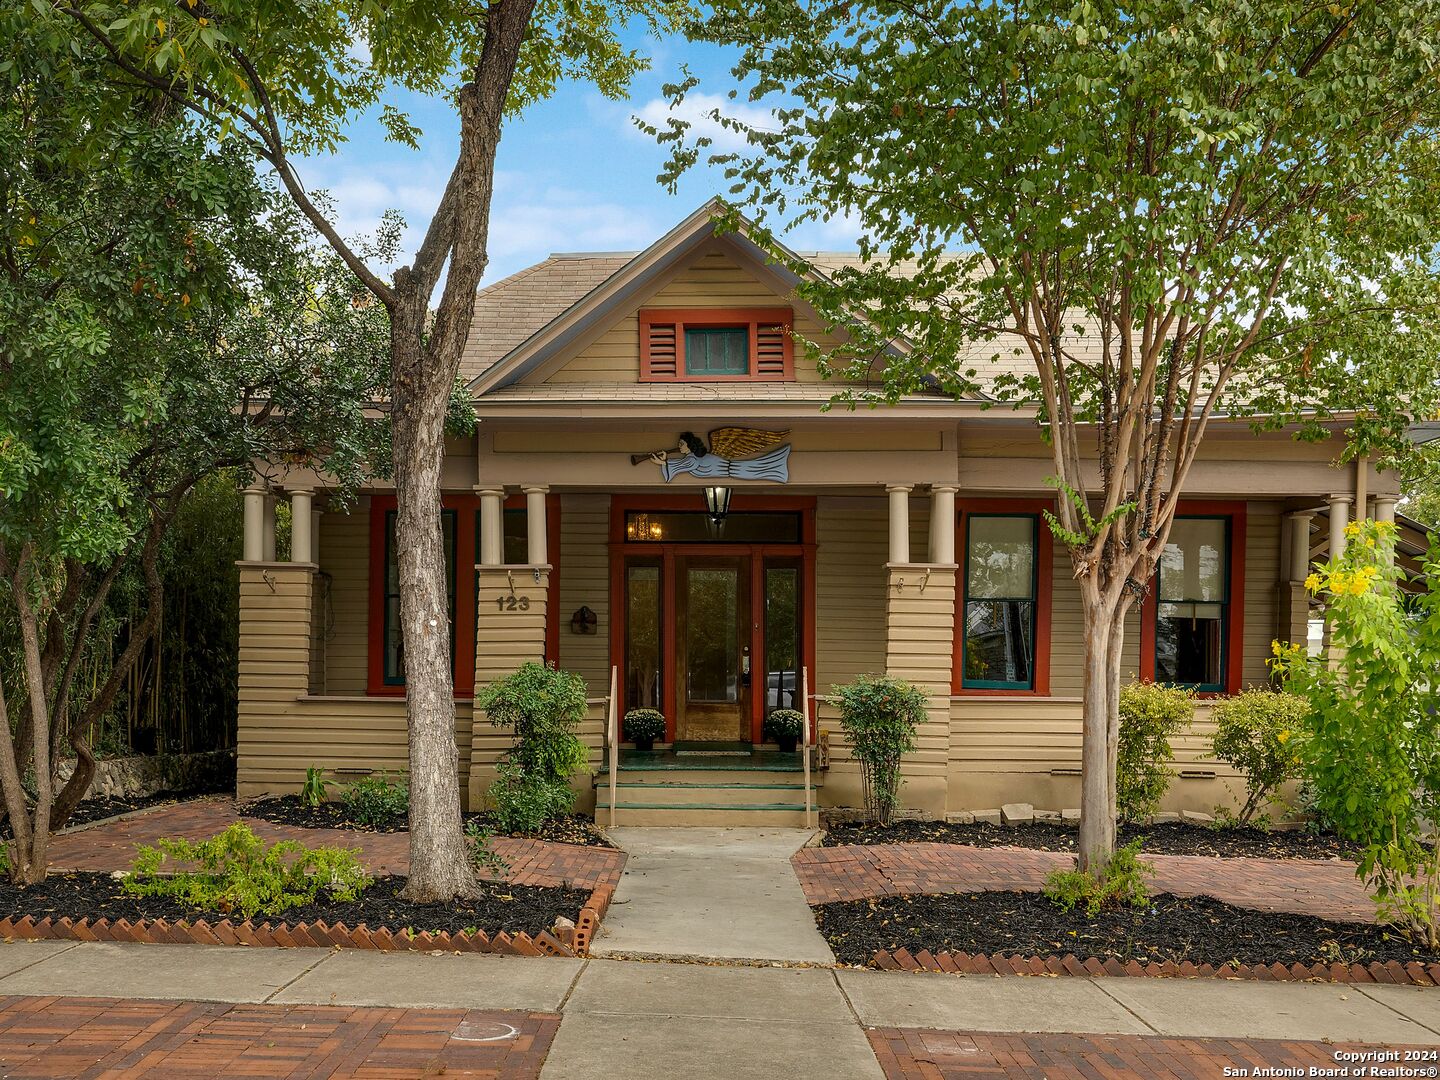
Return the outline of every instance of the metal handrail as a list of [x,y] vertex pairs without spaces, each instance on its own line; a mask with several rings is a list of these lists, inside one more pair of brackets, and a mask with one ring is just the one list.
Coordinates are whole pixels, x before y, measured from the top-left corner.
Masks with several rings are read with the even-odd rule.
[[619,743],[617,726],[618,667],[613,665],[607,709],[606,735],[609,771],[609,826],[614,829],[616,823],[616,803]]
[[813,803],[811,777],[811,725],[810,702],[808,690],[808,666],[802,665],[801,673],[802,683],[801,701],[802,729],[802,751],[805,797],[805,807],[804,822],[807,829],[812,828],[812,807]]

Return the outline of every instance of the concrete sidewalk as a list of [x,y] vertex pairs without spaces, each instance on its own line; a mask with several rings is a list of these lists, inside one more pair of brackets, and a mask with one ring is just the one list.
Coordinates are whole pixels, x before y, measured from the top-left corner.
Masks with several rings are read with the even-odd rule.
[[816,929],[814,916],[789,861],[811,838],[814,830],[753,828],[650,828],[614,828],[607,833],[628,855],[612,904],[591,947],[592,955],[654,958],[756,960],[834,964],[834,954]]
[[56,996],[295,1004],[509,1009],[563,1016],[543,1072],[545,1080],[622,1076],[638,1078],[818,1076],[875,1080],[882,1074],[865,1035],[868,1028],[912,1028],[980,1032],[1092,1033],[1440,1045],[1440,990],[1413,987],[1233,982],[1199,980],[964,977],[813,968],[724,966],[604,960],[521,959],[491,956],[178,946],[15,942],[0,947],[0,996]]

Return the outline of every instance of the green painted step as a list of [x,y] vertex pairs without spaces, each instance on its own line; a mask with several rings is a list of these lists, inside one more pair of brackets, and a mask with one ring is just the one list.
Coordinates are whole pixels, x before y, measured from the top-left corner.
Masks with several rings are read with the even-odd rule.
[[[742,804],[726,803],[642,803],[621,801],[616,804],[616,810],[737,811],[804,811],[804,803],[797,803]],[[597,810],[609,810],[608,801],[600,800],[597,804]]]

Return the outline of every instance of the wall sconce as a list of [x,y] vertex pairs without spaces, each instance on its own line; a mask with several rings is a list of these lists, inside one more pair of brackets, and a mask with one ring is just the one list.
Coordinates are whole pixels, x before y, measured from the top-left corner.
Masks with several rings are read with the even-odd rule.
[[570,621],[570,626],[572,633],[580,635],[595,635],[598,631],[598,618],[595,612],[587,606],[583,606],[574,612]]
[[705,486],[704,491],[706,509],[712,523],[718,527],[724,520],[728,513],[733,492],[731,488],[723,486]]

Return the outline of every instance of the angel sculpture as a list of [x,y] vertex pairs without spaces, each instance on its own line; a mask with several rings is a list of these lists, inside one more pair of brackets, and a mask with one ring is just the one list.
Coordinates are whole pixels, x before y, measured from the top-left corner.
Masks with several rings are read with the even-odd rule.
[[724,427],[709,432],[709,449],[700,437],[691,432],[683,432],[676,448],[647,455],[632,455],[632,464],[649,459],[659,464],[666,483],[683,472],[704,479],[734,479],[767,480],[780,483],[788,483],[788,463],[791,447],[784,443],[790,433],[736,427]]

